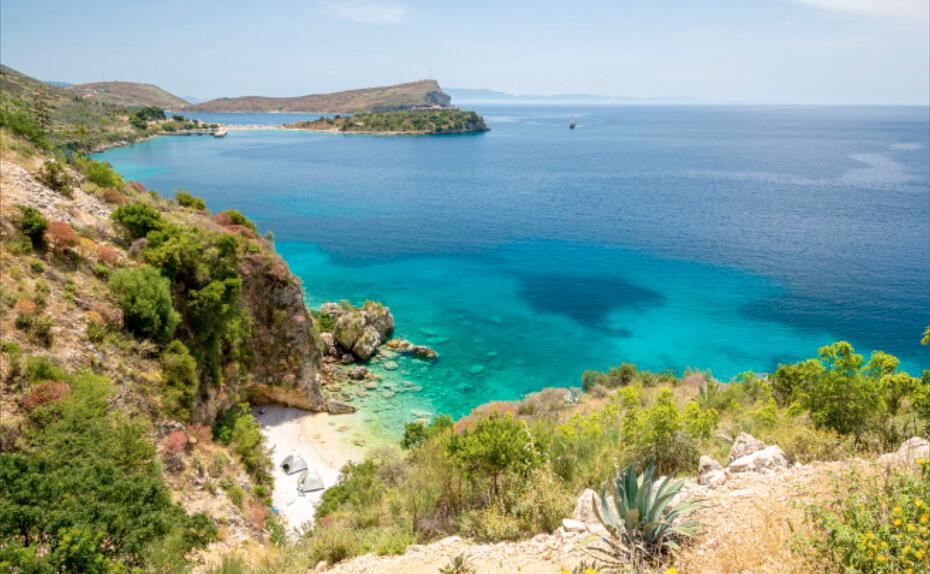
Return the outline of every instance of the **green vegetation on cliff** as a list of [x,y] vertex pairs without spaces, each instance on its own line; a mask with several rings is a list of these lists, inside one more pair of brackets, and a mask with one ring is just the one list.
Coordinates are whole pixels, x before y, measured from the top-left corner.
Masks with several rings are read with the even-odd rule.
[[[186,555],[230,528],[247,537],[266,531],[278,540],[281,529],[270,511],[269,458],[255,419],[239,403],[251,383],[278,386],[312,408],[326,408],[315,372],[320,357],[311,319],[298,284],[267,240],[257,237],[255,224],[239,212],[227,211],[212,218],[201,198],[179,191],[177,202],[161,198],[137,182],[125,182],[111,167],[68,148],[52,147],[58,135],[40,128],[36,133],[3,123],[0,150],[4,167],[4,201],[0,203],[0,474],[0,571],[26,572],[184,572],[189,566]],[[139,110],[138,117],[151,122],[155,112]],[[13,109],[32,113],[28,106],[13,102]]]
[[362,113],[347,117],[337,116],[333,118],[323,118],[313,121],[299,122],[286,126],[290,128],[351,133],[420,134],[450,134],[488,131],[483,119],[475,112],[452,109],[435,110],[394,111],[377,113]]

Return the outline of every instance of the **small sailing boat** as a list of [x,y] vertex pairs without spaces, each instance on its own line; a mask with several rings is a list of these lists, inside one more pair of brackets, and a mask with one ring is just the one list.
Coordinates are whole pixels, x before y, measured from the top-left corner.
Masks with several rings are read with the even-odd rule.
[[571,129],[575,129],[576,125],[576,123],[573,116],[572,116],[570,120],[569,127]]

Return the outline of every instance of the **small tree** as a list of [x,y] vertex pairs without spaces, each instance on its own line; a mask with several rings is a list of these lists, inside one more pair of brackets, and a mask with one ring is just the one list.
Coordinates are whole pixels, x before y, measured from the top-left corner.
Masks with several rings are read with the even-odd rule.
[[497,497],[499,490],[499,479],[504,473],[526,474],[540,462],[540,456],[534,439],[524,424],[508,413],[503,416],[495,413],[478,421],[473,428],[453,437],[448,446],[449,451],[455,461],[472,479],[489,478],[491,497]]
[[63,165],[54,159],[45,163],[38,175],[38,179],[49,188],[65,197],[70,198],[73,196],[73,191],[74,179]]
[[29,238],[34,248],[38,248],[44,246],[44,236],[49,224],[48,220],[43,216],[41,212],[32,207],[19,205],[20,215],[18,226],[21,232]]
[[115,210],[112,215],[113,219],[125,227],[132,239],[137,239],[145,236],[151,231],[165,228],[166,222],[159,211],[152,207],[142,203],[133,203],[131,204],[122,206]]
[[190,354],[187,347],[180,340],[173,340],[161,355],[162,378],[163,382],[162,394],[165,399],[166,407],[171,415],[183,420],[190,420],[195,395],[199,385],[199,379],[197,373],[197,362]]
[[115,296],[123,312],[123,324],[135,336],[147,338],[160,342],[169,340],[181,318],[172,305],[169,281],[160,275],[157,270],[147,265],[119,270],[113,273],[108,285],[111,291]]

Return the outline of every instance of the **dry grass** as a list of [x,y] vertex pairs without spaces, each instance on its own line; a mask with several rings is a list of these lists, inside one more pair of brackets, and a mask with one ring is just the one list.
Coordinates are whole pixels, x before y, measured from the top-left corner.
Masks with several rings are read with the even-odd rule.
[[833,475],[853,463],[847,462],[818,464],[793,468],[789,472],[770,476],[749,475],[732,477],[724,486],[712,492],[705,508],[699,511],[697,517],[704,526],[703,533],[694,543],[685,548],[676,563],[680,573],[755,574],[791,574],[812,572],[802,557],[791,550],[797,532],[805,528],[803,521],[803,507],[816,498],[822,499],[832,493]]

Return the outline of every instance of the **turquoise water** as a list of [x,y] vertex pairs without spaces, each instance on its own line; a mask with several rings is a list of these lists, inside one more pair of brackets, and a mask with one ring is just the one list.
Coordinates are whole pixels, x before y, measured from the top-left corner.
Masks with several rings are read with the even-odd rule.
[[[394,372],[372,365],[398,393],[388,400],[379,392],[357,402],[392,433],[415,409],[461,415],[484,401],[513,398],[542,387],[576,385],[585,368],[603,369],[627,360],[652,370],[702,368],[726,380],[744,370],[771,371],[778,363],[811,357],[819,346],[844,337],[866,352],[877,348],[896,353],[912,373],[930,364],[917,342],[930,310],[930,123],[926,108],[625,107],[573,109],[531,106],[481,108],[493,131],[483,135],[399,138],[280,132],[231,132],[227,138],[163,138],[99,154],[125,174],[169,195],[180,186],[206,198],[211,208],[236,207],[275,233],[277,247],[303,282],[311,305],[337,299],[385,301],[395,313],[398,335],[434,347],[441,355],[435,364],[402,358]],[[576,131],[566,129],[570,114],[579,121]]]

